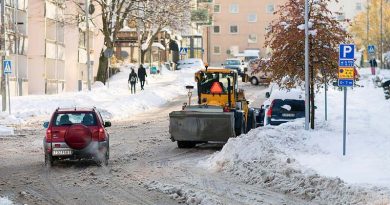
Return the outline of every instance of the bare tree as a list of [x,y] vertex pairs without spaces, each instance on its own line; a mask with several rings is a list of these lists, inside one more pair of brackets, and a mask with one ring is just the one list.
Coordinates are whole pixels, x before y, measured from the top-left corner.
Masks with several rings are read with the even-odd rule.
[[179,1],[175,0],[155,0],[153,1],[143,1],[141,9],[137,17],[142,23],[143,31],[141,35],[141,39],[145,42],[141,45],[141,63],[144,63],[145,59],[145,55],[147,51],[151,51],[152,45],[158,35],[162,29],[171,29],[175,31],[182,31],[188,28],[190,24],[191,14],[191,0],[183,0]]

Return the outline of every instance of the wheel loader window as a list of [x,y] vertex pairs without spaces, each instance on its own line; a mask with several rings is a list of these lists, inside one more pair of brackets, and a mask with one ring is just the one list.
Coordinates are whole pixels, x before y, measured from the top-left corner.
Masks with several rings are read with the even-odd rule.
[[200,89],[202,94],[227,94],[228,92],[228,78],[232,78],[233,77],[229,74],[223,73],[205,73],[204,77],[201,82],[200,85]]

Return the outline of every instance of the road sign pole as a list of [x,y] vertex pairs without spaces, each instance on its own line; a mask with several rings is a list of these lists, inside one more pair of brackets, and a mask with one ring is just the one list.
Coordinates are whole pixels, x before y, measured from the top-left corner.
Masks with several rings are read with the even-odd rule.
[[344,111],[343,128],[343,156],[347,155],[346,154],[346,110],[347,94],[347,87],[344,87]]
[[325,79],[325,121],[327,121],[327,91],[328,87],[327,89],[327,83],[326,74],[324,75]]
[[7,76],[7,83],[8,97],[8,106],[9,114],[11,114],[11,106],[10,95],[10,91],[9,78],[9,74],[5,75]]

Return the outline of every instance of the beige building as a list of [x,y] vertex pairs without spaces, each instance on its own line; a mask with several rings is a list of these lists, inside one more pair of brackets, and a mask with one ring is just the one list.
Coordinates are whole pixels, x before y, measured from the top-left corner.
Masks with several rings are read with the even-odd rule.
[[212,10],[213,20],[212,26],[206,29],[206,37],[209,33],[209,37],[204,42],[204,46],[209,52],[205,60],[209,62],[210,65],[216,66],[221,65],[225,59],[232,57],[248,49],[259,49],[260,53],[260,56],[264,56],[267,51],[264,47],[265,37],[269,23],[276,17],[273,13],[277,8],[277,6],[287,1],[285,0],[247,0],[243,1],[233,0],[215,0]]
[[9,77],[10,83],[10,94],[14,96],[15,95],[23,95],[27,94],[28,78],[28,64],[27,55],[28,45],[29,39],[27,30],[28,26],[28,10],[27,12],[28,4],[28,0],[5,0],[5,12],[4,16],[5,26],[5,41],[6,45],[4,50],[7,51],[6,59],[12,61],[12,72]]
[[[53,94],[68,91],[78,91],[80,83],[85,90],[86,86],[87,78],[86,60],[89,52],[91,55],[91,61],[94,61],[93,66],[93,76],[96,76],[98,63],[99,54],[103,44],[103,39],[97,29],[91,28],[89,32],[86,32],[84,15],[77,15],[76,5],[71,1],[29,0],[29,25],[28,34],[29,38],[28,61],[28,94]],[[88,52],[86,49],[86,35],[89,33],[91,50]]]

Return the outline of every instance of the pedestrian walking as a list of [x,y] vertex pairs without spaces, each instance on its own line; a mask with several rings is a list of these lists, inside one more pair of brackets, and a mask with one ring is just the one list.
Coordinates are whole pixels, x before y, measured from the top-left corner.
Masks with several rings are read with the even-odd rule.
[[133,68],[131,68],[131,73],[129,75],[128,83],[130,84],[131,88],[131,92],[132,94],[134,93],[135,95],[136,91],[136,84],[138,81],[138,77]]
[[376,72],[377,62],[375,58],[374,58],[369,61],[371,69],[372,76],[373,74],[374,76]]
[[145,80],[147,79],[145,79],[147,76],[146,70],[145,69],[142,64],[141,64],[138,70],[138,77],[140,81],[141,89],[142,90],[144,90]]

